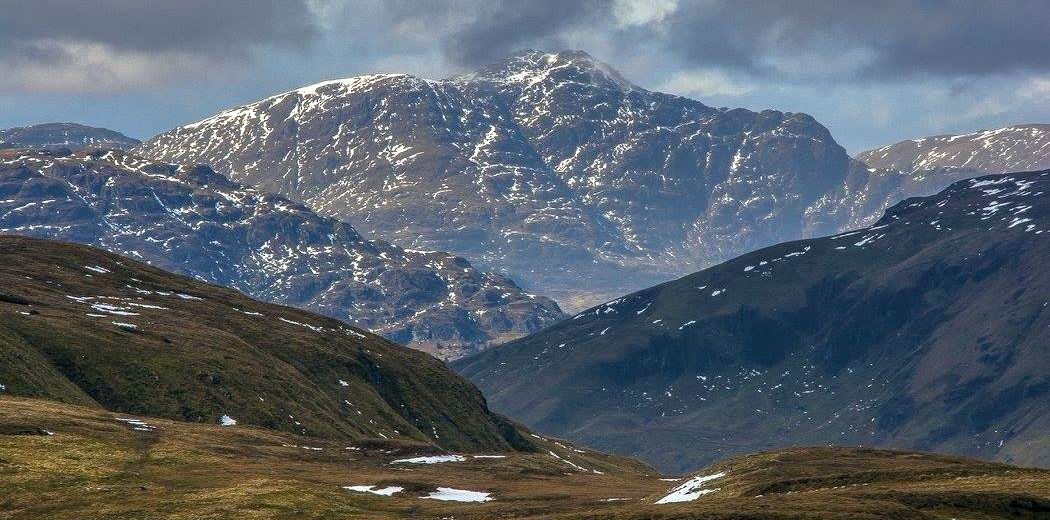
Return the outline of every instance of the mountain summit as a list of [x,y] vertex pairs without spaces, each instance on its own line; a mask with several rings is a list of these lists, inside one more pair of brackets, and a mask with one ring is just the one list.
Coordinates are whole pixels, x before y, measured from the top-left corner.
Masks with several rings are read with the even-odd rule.
[[454,79],[464,83],[490,83],[507,87],[528,88],[544,82],[551,84],[562,84],[568,82],[580,83],[623,92],[627,92],[640,89],[621,76],[618,71],[587,53],[582,51],[568,51],[551,53],[532,50],[526,50],[511,55],[500,61],[481,68],[474,72]]

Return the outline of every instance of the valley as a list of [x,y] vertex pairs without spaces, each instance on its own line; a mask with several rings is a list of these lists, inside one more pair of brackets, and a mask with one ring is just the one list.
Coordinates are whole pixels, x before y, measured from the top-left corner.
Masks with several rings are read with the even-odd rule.
[[200,1],[47,0],[0,3],[0,520],[1050,520],[1050,105],[1050,11],[1043,0],[831,2],[769,0],[443,1],[336,0]]

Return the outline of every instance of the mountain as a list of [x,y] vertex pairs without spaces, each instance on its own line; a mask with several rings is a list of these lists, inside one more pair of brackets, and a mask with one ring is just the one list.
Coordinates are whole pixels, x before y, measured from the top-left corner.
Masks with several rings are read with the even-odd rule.
[[855,157],[869,168],[854,168],[841,187],[810,208],[813,215],[835,223],[839,231],[868,226],[877,220],[885,209],[908,197],[932,195],[959,180],[990,174],[1035,170],[1050,168],[1050,125],[1037,125],[1033,124],[1008,127],[962,135],[944,135],[905,141],[859,154]]
[[297,434],[348,441],[381,441],[388,438],[452,450],[475,451],[529,450],[532,445],[520,430],[488,410],[479,391],[431,356],[395,344],[332,319],[297,309],[258,302],[236,291],[200,282],[90,247],[16,236],[0,236],[0,379],[4,395],[43,398],[112,411],[219,425],[253,425]]
[[935,196],[909,199],[894,206],[873,226],[833,236],[785,243],[756,251],[691,275],[613,300],[531,336],[455,363],[454,367],[480,387],[493,408],[542,431],[612,452],[638,456],[668,471],[694,468],[727,455],[794,445],[864,445],[950,452],[1023,464],[1050,464],[1050,353],[1049,272],[1043,264],[1050,253],[1050,171],[984,176],[956,183]]
[[20,148],[41,149],[49,149],[68,148],[73,150],[88,148],[131,149],[142,142],[109,129],[93,127],[72,123],[47,123],[36,125],[0,130],[0,149],[16,149]]
[[465,260],[445,253],[407,250],[379,241],[366,240],[349,224],[320,216],[304,206],[233,183],[207,167],[157,163],[120,151],[97,150],[77,152],[17,151],[0,154],[0,232],[64,240],[93,245],[211,283],[232,287],[260,299],[297,306],[339,319],[449,359],[491,344],[539,330],[563,317],[554,301],[524,293],[510,278],[482,273]]
[[938,455],[848,448],[807,448],[757,454],[724,461],[685,478],[663,478],[640,463],[575,448],[553,439],[534,439],[541,451],[477,455],[420,451],[420,447],[389,440],[379,446],[312,438],[246,426],[225,427],[182,422],[0,395],[0,484],[5,515],[13,519],[224,518],[398,519],[413,518],[502,519],[736,519],[981,518],[1043,518],[1050,510],[1050,471]]
[[934,168],[964,168],[991,173],[1002,173],[1037,170],[1050,168],[1050,124],[1026,124],[957,135],[941,135],[900,142],[858,154],[855,158],[874,168],[910,172],[917,172]]
[[525,51],[464,76],[436,81],[405,75],[372,75],[320,83],[270,97],[155,136],[136,149],[142,155],[163,161],[207,163],[232,179],[303,202],[321,214],[347,220],[367,234],[379,235],[403,247],[448,250],[519,280],[525,289],[549,295],[574,308],[665,280],[761,246],[835,228],[819,221],[805,210],[839,185],[857,165],[817,121],[805,114],[708,107],[698,101],[644,90],[586,53]]

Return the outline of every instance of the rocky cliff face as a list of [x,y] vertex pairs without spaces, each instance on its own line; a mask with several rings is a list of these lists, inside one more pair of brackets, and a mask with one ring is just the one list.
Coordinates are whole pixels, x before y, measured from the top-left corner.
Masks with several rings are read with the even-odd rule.
[[377,332],[394,340],[450,358],[535,331],[560,319],[563,315],[552,300],[527,294],[506,276],[483,274],[462,258],[445,253],[402,249],[385,242],[364,239],[350,224],[320,216],[300,204],[236,184],[206,167],[159,163],[118,151],[98,150],[74,153],[29,151],[0,154],[0,232],[88,243],[213,283],[229,286],[261,299],[303,307]]

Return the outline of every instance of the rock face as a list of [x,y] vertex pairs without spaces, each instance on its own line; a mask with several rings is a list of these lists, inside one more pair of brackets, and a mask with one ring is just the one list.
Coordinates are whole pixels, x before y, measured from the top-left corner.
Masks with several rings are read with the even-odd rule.
[[[43,398],[113,411],[233,427],[255,426],[315,437],[373,443],[404,441],[456,451],[530,450],[531,444],[516,426],[489,411],[479,391],[433,357],[395,344],[332,319],[301,310],[255,301],[236,291],[168,273],[133,260],[85,246],[16,236],[0,236],[0,377],[3,395]],[[117,179],[115,188],[130,196],[134,188]],[[148,431],[155,428],[138,419],[126,424]]]
[[648,91],[629,83],[609,67],[581,52],[542,53],[527,51],[462,77],[436,81],[403,75],[376,75],[326,82],[271,97],[156,136],[137,148],[139,153],[159,160],[207,163],[234,180],[279,193],[404,247],[449,250],[520,280],[526,288],[552,295],[573,306],[655,283],[749,250],[812,232],[805,209],[847,179],[853,161],[820,124],[805,114],[713,108],[689,99]]
[[47,123],[36,125],[0,130],[0,149],[26,148],[35,149],[48,149],[67,148],[75,150],[87,148],[129,149],[139,144],[140,141],[109,129],[93,127],[72,123]]
[[529,337],[453,364],[480,387],[495,409],[542,431],[610,451],[639,456],[667,470],[681,470],[732,454],[792,445],[866,445],[952,452],[1028,464],[1046,464],[1050,457],[1050,313],[1047,306],[1050,275],[1044,264],[1050,253],[1050,171],[987,176],[958,182],[933,197],[908,199],[892,207],[876,225],[840,235],[786,243],[762,249],[694,274],[614,300]]
[[391,339],[450,358],[535,331],[564,317],[554,301],[525,293],[507,277],[482,273],[462,258],[443,253],[407,250],[379,241],[366,240],[347,223],[320,216],[300,204],[233,183],[205,166],[187,166],[154,162],[119,151],[96,150],[76,153],[29,151],[0,154],[0,233],[20,234],[90,244],[203,280],[237,289],[260,299],[301,307],[375,331]]

